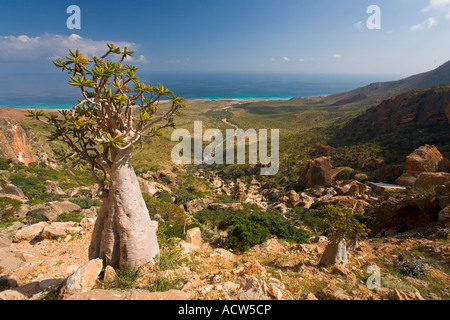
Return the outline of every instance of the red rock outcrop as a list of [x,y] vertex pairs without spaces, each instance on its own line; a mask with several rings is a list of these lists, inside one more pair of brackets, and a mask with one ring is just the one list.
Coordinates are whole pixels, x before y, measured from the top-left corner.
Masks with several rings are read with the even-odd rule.
[[332,166],[331,157],[321,157],[313,160],[309,160],[302,172],[298,181],[299,185],[306,187],[325,186],[331,186],[332,182],[332,175],[331,177]]
[[37,159],[33,151],[30,143],[26,133],[20,125],[11,120],[0,119],[0,151],[2,157],[14,162],[21,162],[27,165],[32,162],[35,162]]
[[439,185],[443,184],[447,181],[450,181],[450,174],[442,171],[449,171],[449,160],[443,157],[439,150],[434,146],[426,145],[417,149],[412,153],[406,157],[405,171],[402,176],[395,180],[397,184],[411,187],[426,188],[432,185]]

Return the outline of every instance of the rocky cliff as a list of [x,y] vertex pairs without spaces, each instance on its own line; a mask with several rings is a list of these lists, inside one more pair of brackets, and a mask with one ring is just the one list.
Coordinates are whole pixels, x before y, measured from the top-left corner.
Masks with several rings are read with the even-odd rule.
[[33,151],[30,143],[26,133],[22,127],[13,120],[4,119],[0,119],[0,156],[9,160],[13,162],[21,162],[27,165],[32,162],[35,162],[37,159]]
[[429,89],[411,91],[387,100],[376,106],[371,108],[350,122],[336,133],[333,144],[350,144],[372,142],[376,142],[383,146],[389,153],[390,159],[386,162],[403,162],[405,157],[413,150],[426,144],[434,145],[444,154],[450,151],[448,140],[450,133],[450,86],[442,86]]

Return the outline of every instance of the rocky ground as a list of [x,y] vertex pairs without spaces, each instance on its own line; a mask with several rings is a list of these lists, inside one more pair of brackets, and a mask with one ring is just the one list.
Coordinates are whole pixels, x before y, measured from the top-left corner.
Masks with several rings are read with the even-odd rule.
[[[132,289],[125,290],[107,285],[114,282],[115,272],[106,272],[97,279],[103,267],[85,273],[84,278],[95,277],[90,285],[61,294],[60,287],[72,273],[89,263],[87,255],[91,232],[90,226],[76,234],[33,242],[23,241],[16,243],[12,242],[13,236],[20,227],[18,223],[3,231],[0,246],[1,284],[3,290],[0,294],[1,299],[114,299],[118,297],[125,299],[206,299],[210,300],[241,299],[274,299],[279,300],[318,299],[346,300],[361,299],[449,299],[450,277],[445,271],[450,260],[450,245],[448,240],[419,239],[405,235],[388,238],[379,238],[362,241],[357,250],[348,252],[349,260],[347,267],[339,265],[323,268],[317,266],[328,240],[324,237],[318,237],[309,244],[291,244],[275,239],[271,239],[243,254],[236,254],[221,248],[214,248],[207,244],[202,244],[198,234],[184,240],[176,240],[165,255],[172,255],[176,261],[175,265],[162,271],[152,264],[142,267],[133,279]],[[368,281],[374,273],[370,270],[371,265],[380,268],[380,289],[368,289]],[[148,285],[156,282],[167,285],[161,287],[165,293],[148,293]],[[403,269],[398,266],[399,260],[410,262],[410,266],[405,264],[410,274],[402,273]],[[86,284],[82,278],[79,283]]]
[[[360,241],[358,247],[348,250],[347,264],[322,267],[317,266],[329,241],[325,236],[312,237],[307,244],[292,244],[274,237],[241,254],[205,243],[199,228],[187,230],[185,239],[172,239],[167,243],[161,243],[162,253],[155,264],[147,264],[138,271],[103,269],[101,261],[88,261],[88,248],[96,213],[96,206],[84,210],[69,200],[81,194],[92,198],[96,188],[80,187],[61,190],[56,181],[45,181],[46,194],[60,195],[62,199],[30,205],[22,190],[8,180],[9,171],[0,172],[3,187],[0,191],[0,197],[15,200],[3,204],[2,211],[14,211],[20,221],[0,230],[0,299],[195,299],[220,299],[331,300],[375,299],[424,300],[450,299],[450,172],[450,163],[435,147],[426,145],[412,153],[406,160],[403,174],[397,182],[403,186],[369,182],[364,174],[352,175],[352,179],[341,178],[353,168],[333,168],[330,158],[322,157],[308,161],[300,175],[297,187],[266,188],[253,176],[246,180],[225,181],[220,175],[204,176],[202,172],[193,174],[201,183],[188,187],[185,191],[206,196],[188,201],[176,208],[189,217],[206,208],[213,211],[222,209],[243,210],[243,204],[251,204],[264,210],[275,209],[287,220],[294,209],[299,208],[306,211],[330,203],[342,208],[349,208],[354,213],[364,215],[371,232],[369,239]],[[179,176],[183,169],[174,168],[140,174],[141,192],[152,197],[162,193],[174,198],[174,189],[183,185]],[[57,222],[57,216],[72,212],[80,212],[81,222]],[[239,203],[215,203],[220,195],[225,195]],[[10,126],[5,136],[17,131],[14,126]],[[19,133],[16,140],[23,141]]]

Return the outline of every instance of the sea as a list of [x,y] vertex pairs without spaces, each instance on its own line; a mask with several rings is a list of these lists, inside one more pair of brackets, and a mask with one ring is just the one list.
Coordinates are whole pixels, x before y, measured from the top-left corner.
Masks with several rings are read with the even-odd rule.
[[[403,75],[359,74],[330,74],[296,73],[223,73],[201,72],[194,73],[158,72],[152,73],[144,72],[138,74],[141,82],[150,83],[154,85],[160,83],[171,90],[176,94],[187,99],[290,99],[294,97],[325,96],[355,89],[376,82],[382,82],[402,79]],[[70,109],[81,96],[78,89],[68,85],[68,79],[66,74],[56,73],[58,74],[48,73],[44,74],[35,73],[31,74],[17,74],[5,75],[0,81],[0,106],[19,108],[60,109]]]

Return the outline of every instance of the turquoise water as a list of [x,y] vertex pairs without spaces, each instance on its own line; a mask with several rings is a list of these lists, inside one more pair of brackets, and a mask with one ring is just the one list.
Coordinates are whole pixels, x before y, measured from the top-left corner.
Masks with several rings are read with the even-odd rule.
[[[358,88],[374,82],[395,80],[400,79],[394,76],[379,75],[317,74],[270,73],[144,73],[139,74],[141,82],[156,84],[160,83],[186,99],[289,99],[294,97],[325,96]],[[6,75],[9,81],[4,81],[0,87],[0,106],[7,106],[17,108],[59,109],[67,109],[76,104],[80,94],[77,88],[72,87],[67,84],[67,75],[61,73],[51,74],[32,74]]]

